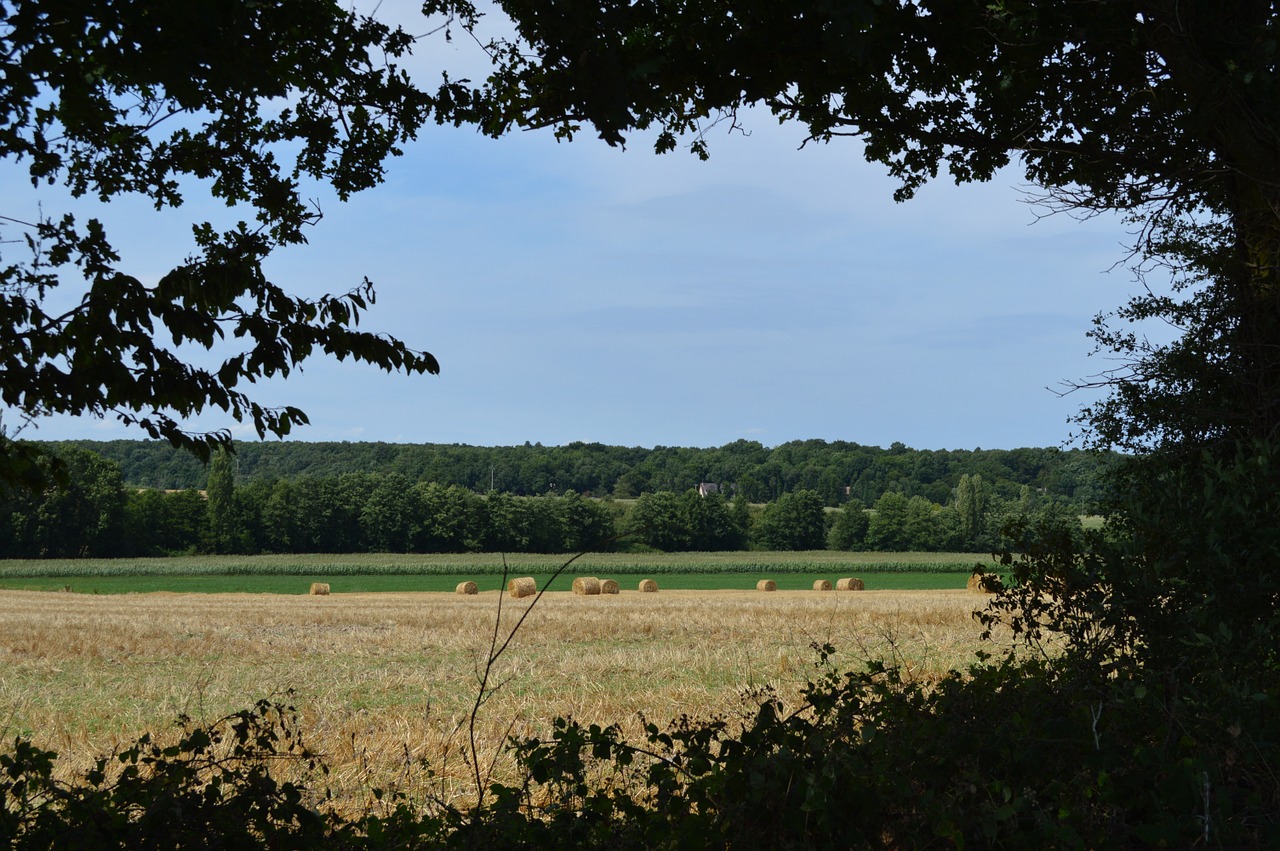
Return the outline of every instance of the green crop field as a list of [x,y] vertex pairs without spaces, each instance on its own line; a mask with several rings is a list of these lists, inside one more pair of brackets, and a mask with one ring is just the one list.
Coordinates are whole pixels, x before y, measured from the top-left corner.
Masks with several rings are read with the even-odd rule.
[[[567,556],[518,554],[505,557],[493,554],[431,555],[318,555],[216,556],[144,559],[0,560],[0,588],[31,590],[62,590],[91,593],[193,592],[206,593],[306,593],[311,582],[329,582],[334,593],[430,591],[451,591],[459,581],[474,580],[483,591],[501,588],[503,576],[533,575],[542,585],[567,560]],[[761,578],[773,578],[783,590],[808,589],[815,580],[859,575],[870,589],[962,588],[974,565],[994,566],[988,557],[956,553],[849,553],[814,551],[653,554],[588,554],[573,560],[551,589],[567,590],[574,576],[588,575],[617,579],[624,589],[634,588],[639,577],[659,578],[662,587],[674,589],[722,589],[751,588]]]

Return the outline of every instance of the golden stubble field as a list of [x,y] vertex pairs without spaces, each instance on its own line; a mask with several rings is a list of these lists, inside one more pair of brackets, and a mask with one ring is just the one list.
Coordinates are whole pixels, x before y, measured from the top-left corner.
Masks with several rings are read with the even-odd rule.
[[[463,755],[467,721],[498,612],[497,592],[464,597],[447,594],[358,594],[326,596],[151,594],[103,596],[45,592],[0,591],[0,730],[7,744],[20,732],[64,755],[63,774],[84,767],[93,755],[120,747],[143,732],[170,729],[180,712],[207,721],[291,688],[310,745],[326,755],[333,788],[357,797],[375,785],[449,797],[469,794]],[[831,642],[847,668],[869,657],[898,659],[917,677],[930,678],[971,661],[981,629],[971,615],[987,598],[959,591],[884,591],[848,592],[663,591],[653,595],[625,590],[618,596],[582,597],[565,593],[545,594],[494,671],[499,687],[480,711],[481,752],[491,758],[506,735],[544,732],[555,715],[637,728],[637,712],[660,725],[683,713],[702,716],[739,711],[744,687],[770,685],[791,699],[813,670],[811,642]],[[501,629],[505,635],[529,602],[503,599]],[[413,766],[425,758],[436,777]]]

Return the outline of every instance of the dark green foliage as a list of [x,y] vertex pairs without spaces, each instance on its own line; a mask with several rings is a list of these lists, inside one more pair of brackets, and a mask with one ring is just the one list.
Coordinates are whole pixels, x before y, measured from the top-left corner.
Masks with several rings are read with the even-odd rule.
[[988,520],[993,497],[990,488],[980,474],[966,475],[962,475],[955,489],[952,504],[956,513],[957,536],[962,545],[973,551],[989,551],[995,549],[995,540],[990,534],[990,524]]
[[347,474],[335,477],[305,478],[292,482],[276,482],[267,487],[248,486],[237,490],[237,503],[245,519],[243,552],[335,553],[380,552],[458,553],[471,551],[557,553],[608,545],[614,536],[613,516],[602,506],[572,493],[561,497],[518,498],[496,492],[483,497],[459,487],[434,483],[410,485],[399,475]]
[[679,494],[668,492],[646,493],[638,499],[627,517],[628,537],[645,545],[664,552],[715,551],[746,549],[747,531],[739,510],[731,510],[721,493],[713,493],[703,496],[691,489]]
[[415,485],[413,489],[414,501],[421,510],[410,540],[411,552],[461,552],[481,548],[480,541],[487,540],[488,519],[491,515],[487,502],[458,486],[446,486],[433,483]]
[[225,449],[218,449],[211,459],[206,492],[208,503],[209,536],[208,543],[212,552],[223,553],[237,550],[237,532],[242,525],[235,494],[236,464],[235,458]]
[[681,510],[680,496],[671,492],[662,491],[643,494],[637,501],[628,516],[628,532],[635,539],[658,550],[669,552],[687,551],[691,549],[691,537]]
[[749,526],[743,523],[740,516],[735,516],[722,494],[718,492],[702,496],[692,489],[681,495],[681,508],[689,533],[689,549],[695,551],[715,552],[745,549],[747,545]]
[[[459,552],[472,551],[569,552],[613,540],[626,508],[609,507],[569,489],[547,503],[497,492],[484,499],[462,485],[416,481],[400,471],[407,459],[462,452],[462,458],[497,457],[507,450],[466,447],[388,447],[378,444],[246,444],[233,455],[215,452],[208,474],[200,480],[208,493],[207,527],[192,535],[198,508],[188,501],[183,517],[169,515],[179,504],[154,493],[130,496],[130,533],[114,552],[122,555],[159,554],[197,550],[207,552]],[[619,545],[636,543],[665,551],[714,551],[745,549],[754,518],[747,495],[739,489],[729,504],[721,493],[700,497],[692,490],[648,493],[632,508],[626,522],[634,533]],[[912,501],[913,533],[861,535],[855,543],[842,528],[839,548],[864,546],[885,551],[897,549],[991,551],[1006,502],[991,497],[981,547],[963,542],[949,505],[940,507],[917,495]],[[106,444],[86,442],[43,445],[46,451],[90,446],[130,465],[140,479],[155,482],[183,458],[162,444],[122,441]],[[779,458],[789,458],[798,480],[818,477],[818,470],[845,451],[838,446],[810,440],[747,456],[776,459],[767,463],[780,470]],[[0,502],[0,517],[13,516],[5,546],[14,555],[40,552],[33,524],[21,513],[9,515],[23,502],[16,498]],[[595,445],[563,448],[562,454],[536,446],[545,473],[583,453],[603,464],[613,450]],[[731,444],[719,450],[626,450],[642,467],[652,461],[706,453],[737,457],[742,446]],[[891,466],[912,453],[903,446],[888,453],[848,444],[873,458],[863,477],[882,475],[881,460]],[[827,542],[786,529],[782,523],[769,534],[789,548],[821,548]],[[1060,453],[1048,450],[1020,450],[1003,456],[1021,458],[1044,476]],[[964,469],[981,456],[987,469],[1000,453],[953,453],[951,469]],[[323,469],[309,462],[285,467],[271,461],[324,459]],[[361,473],[350,472],[350,466],[376,467],[380,457],[385,469]],[[300,469],[344,470],[326,475],[296,475]],[[932,476],[944,467],[941,453],[924,453],[934,460]],[[288,470],[293,475],[265,479],[262,473]],[[83,487],[66,499],[83,501]],[[1014,496],[1030,489],[1008,485]]]
[[368,497],[374,489],[374,482],[370,476],[352,473],[330,478],[302,479],[293,484],[290,495],[294,534],[290,552],[357,552],[367,549],[363,544],[362,514]]
[[396,474],[377,477],[361,508],[360,521],[363,541],[372,552],[407,552],[421,514],[413,489],[406,477]]
[[554,499],[545,497],[531,498],[517,498],[506,494],[492,493],[485,497],[483,505],[484,517],[483,550],[493,552],[555,552],[563,546],[567,533],[563,518],[555,511]]
[[[550,825],[552,840],[569,846],[755,848],[921,847],[1114,848],[1152,845],[1191,847],[1208,835],[1217,845],[1263,847],[1279,838],[1274,785],[1268,789],[1260,772],[1241,785],[1223,763],[1206,762],[1200,743],[1155,735],[1148,721],[1163,699],[1133,680],[1105,683],[1072,662],[1006,661],[952,675],[931,686],[904,682],[895,669],[874,663],[864,671],[845,673],[824,667],[797,707],[786,707],[765,690],[754,694],[750,712],[739,719],[679,720],[666,730],[650,723],[644,743],[624,742],[616,729],[560,721],[551,739],[519,741],[516,747],[528,774],[524,788],[499,793],[485,823],[495,841],[540,837]],[[1264,717],[1251,732],[1274,735],[1277,722]]]
[[[26,175],[35,188],[57,183],[79,199],[140,198],[160,210],[175,211],[193,189],[252,213],[253,221],[220,226],[195,220],[190,244],[174,250],[189,255],[149,284],[127,271],[103,221],[58,212],[6,217],[6,256],[0,279],[0,400],[23,420],[59,412],[112,417],[207,459],[211,449],[230,444],[230,432],[192,433],[181,421],[213,407],[252,426],[259,435],[284,435],[308,419],[297,407],[263,407],[244,388],[259,379],[285,375],[319,352],[411,374],[439,371],[435,358],[392,338],[355,329],[375,296],[367,279],[343,295],[308,300],[292,296],[266,275],[265,260],[274,249],[305,243],[305,229],[321,218],[304,185],[328,184],[339,199],[382,182],[384,165],[430,116],[434,100],[413,86],[399,65],[414,41],[409,35],[324,0],[269,5],[215,0],[192,10],[168,3],[104,4],[60,1],[0,4],[4,87],[0,88],[0,161]],[[15,442],[0,431],[0,484],[39,487],[38,444]],[[220,349],[211,367],[187,360],[178,346]]]
[[908,525],[908,517],[910,501],[903,493],[889,492],[880,497],[874,504],[868,526],[866,537],[868,548],[874,550],[891,550],[904,551],[908,549],[911,541]]
[[[700,497],[697,491],[645,493],[629,510],[568,491],[563,496],[519,497],[494,491],[485,498],[454,484],[416,483],[397,473],[358,473],[238,483],[242,456],[218,451],[211,462],[206,501],[192,491],[175,494],[146,491],[124,493],[116,467],[85,450],[67,449],[68,458],[78,458],[70,488],[49,490],[40,500],[18,494],[0,503],[0,517],[9,520],[1,551],[14,555],[155,555],[196,551],[222,553],[468,552],[472,551],[554,553],[638,545],[668,552],[745,550],[754,528],[757,549],[818,549],[824,546],[885,551],[983,551],[961,539],[958,509],[894,492],[883,497],[870,514],[857,509],[825,514],[815,491],[789,492],[754,516],[745,495],[738,493],[730,505],[719,492]],[[1020,501],[989,500],[983,528],[997,528],[1002,520],[1053,510],[1069,525],[1079,523],[1066,505],[1037,498],[1024,485]],[[127,514],[127,535],[114,519]],[[984,532],[979,541],[998,540],[997,534]],[[629,533],[619,541],[618,529],[625,526]],[[56,517],[78,518],[58,525]]]
[[1244,736],[1280,692],[1280,662],[1273,639],[1280,626],[1280,538],[1273,524],[1258,521],[1277,510],[1274,473],[1280,466],[1275,448],[1264,442],[1251,442],[1228,451],[1207,449],[1171,459],[1163,453],[1152,454],[1122,471],[1118,481],[1125,509],[1107,531],[1083,537],[1051,514],[1014,526],[1026,544],[1024,557],[1006,557],[1013,587],[998,599],[995,613],[1034,643],[1051,633],[1066,635],[1077,655],[1096,661],[1103,671],[1138,672],[1147,690],[1161,690],[1164,716],[1199,743],[1222,742],[1221,725],[1243,725]]
[[[975,539],[967,538],[963,530],[965,519],[960,505],[939,506],[919,496],[908,497],[899,492],[888,492],[875,502],[866,525],[865,548],[874,551],[937,551],[990,552],[1005,545],[994,532],[985,531],[998,527],[1003,517],[1000,511],[1003,503],[992,501],[985,513],[976,518],[971,515],[969,521],[982,530]],[[1078,527],[1081,521],[1071,514],[1068,521]]]
[[129,491],[125,506],[127,553],[148,556],[176,555],[195,552],[208,535],[207,499],[196,491],[188,490],[169,493],[153,490]]
[[[850,497],[871,505],[885,490],[896,489],[945,505],[963,475],[980,476],[993,497],[1015,500],[1024,485],[1075,504],[1078,513],[1093,513],[1101,496],[1100,473],[1118,457],[1110,453],[1049,448],[1002,450],[889,450],[845,441],[795,440],[769,449],[755,442],[738,441],[716,448],[618,447],[579,443],[556,447],[536,445],[497,447],[368,443],[312,443],[293,441],[236,444],[240,482],[332,476],[354,471],[401,474],[413,482],[455,484],[480,494],[493,489],[517,495],[542,494],[555,482],[558,491],[632,498],[647,492],[683,492],[707,481],[729,486],[730,493],[756,503],[770,502],[782,493],[804,488],[818,491],[826,506],[840,506]],[[120,464],[127,482],[142,487],[178,489],[204,487],[208,473],[195,459],[156,441],[73,441],[74,445],[96,451]],[[627,482],[625,495],[615,488],[619,478]],[[598,470],[607,468],[614,479],[603,479]]]
[[56,464],[66,476],[62,485],[50,484],[42,491],[0,489],[0,557],[71,557],[120,555],[127,551],[125,536],[125,492],[118,467],[92,452],[67,447],[35,461],[43,470],[44,481],[49,482]]
[[101,757],[75,782],[65,783],[53,777],[55,755],[19,738],[0,758],[0,844],[18,851],[53,851],[57,849],[301,849],[332,847],[336,833],[330,819],[321,813],[311,791],[290,781],[278,781],[273,773],[284,760],[319,774],[323,766],[301,739],[293,707],[265,699],[253,707],[208,725],[195,725],[184,717],[176,743],[161,745],[149,735],[110,757]]
[[869,524],[869,518],[864,505],[857,499],[849,501],[836,515],[828,535],[828,545],[830,549],[846,551],[860,551],[866,547],[866,535]]
[[758,549],[773,550],[804,550],[821,549],[826,545],[826,530],[822,500],[815,491],[800,490],[779,496],[778,501],[768,504],[754,524],[752,530],[753,543]]
[[557,551],[568,552],[595,551],[611,548],[617,532],[613,514],[599,502],[585,499],[575,492],[570,491],[560,498],[557,510],[562,516],[566,535]]

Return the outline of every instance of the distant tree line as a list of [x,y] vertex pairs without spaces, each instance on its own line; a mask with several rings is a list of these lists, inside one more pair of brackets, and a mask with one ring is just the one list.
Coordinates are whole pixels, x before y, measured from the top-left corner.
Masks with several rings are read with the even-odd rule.
[[[1113,454],[1051,448],[1026,448],[1007,450],[915,450],[896,442],[887,449],[844,441],[796,440],[770,449],[755,441],[738,440],[717,448],[619,447],[577,442],[557,447],[528,444],[504,447],[431,444],[259,442],[236,444],[237,479],[242,483],[332,477],[347,473],[397,474],[411,483],[431,482],[458,486],[477,493],[498,492],[527,496],[572,492],[597,497],[633,498],[663,491],[680,493],[703,482],[722,484],[752,503],[768,503],[798,489],[816,492],[825,506],[836,507],[855,499],[868,506],[890,491],[946,505],[964,475],[980,476],[997,499],[1017,500],[1025,486],[1045,496],[1070,502],[1080,514],[1093,514],[1104,493],[1100,475],[1117,458]],[[119,464],[126,484],[164,490],[203,489],[210,471],[191,456],[159,441],[76,441],[45,446],[72,445],[95,452]]]
[[1054,518],[1056,523],[1079,528],[1075,505],[1024,485],[1013,500],[1003,496],[979,474],[963,474],[943,504],[895,490],[883,493],[868,507],[855,498],[832,510],[815,490],[787,491],[763,505],[752,504],[745,494],[700,493],[695,489],[648,492],[633,500],[593,499],[569,490],[554,495],[518,496],[497,491],[480,494],[456,484],[414,481],[399,473],[348,472],[332,475],[240,481],[237,457],[219,453],[211,463],[204,491],[141,489],[127,485],[118,464],[88,450],[64,445],[55,449],[70,473],[69,484],[37,495],[16,493],[0,496],[0,557],[84,557],[151,556],[189,553],[516,552],[563,553],[589,549],[650,549],[670,552],[744,550],[994,551],[1004,545],[1000,532],[1012,518]]

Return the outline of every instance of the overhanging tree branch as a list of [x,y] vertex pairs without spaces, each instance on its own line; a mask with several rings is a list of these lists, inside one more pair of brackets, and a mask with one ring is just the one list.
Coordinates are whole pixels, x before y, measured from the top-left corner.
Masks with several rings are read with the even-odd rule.
[[[196,223],[193,254],[152,285],[126,273],[102,223],[55,215],[34,223],[5,219],[28,230],[28,256],[9,263],[0,282],[0,400],[26,417],[60,413],[114,416],[207,458],[211,447],[229,444],[228,431],[187,432],[181,420],[212,405],[253,426],[259,435],[284,435],[307,419],[296,407],[264,408],[235,386],[288,372],[320,352],[410,374],[437,373],[437,359],[394,338],[357,329],[362,314],[375,300],[368,280],[344,294],[308,301],[291,296],[262,269],[265,258],[277,247],[305,242],[302,229],[319,218],[298,192],[302,179],[326,181],[341,199],[381,182],[386,162],[436,113],[436,103],[465,101],[464,88],[447,82],[434,96],[417,87],[399,65],[414,40],[403,32],[324,0],[269,5],[220,0],[201,4],[199,12],[170,4],[114,5],[0,2],[0,163],[25,170],[36,190],[59,183],[77,197],[144,196],[158,209],[179,207],[193,177],[217,200],[252,206],[255,221],[223,230]],[[215,369],[197,369],[154,337],[208,349],[228,337],[244,345]],[[34,451],[0,435],[0,486],[16,483],[34,469]],[[45,296],[57,288],[84,291],[76,306],[45,315]]]

